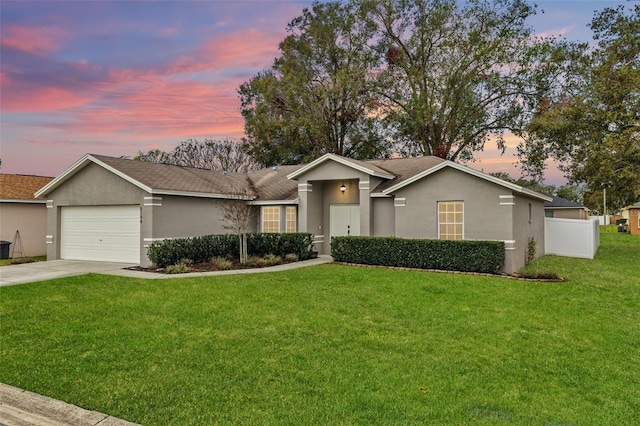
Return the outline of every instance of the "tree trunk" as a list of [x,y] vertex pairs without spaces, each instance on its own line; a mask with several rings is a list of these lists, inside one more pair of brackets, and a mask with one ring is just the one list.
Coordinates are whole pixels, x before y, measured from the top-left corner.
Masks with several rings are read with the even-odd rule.
[[243,239],[243,235],[242,233],[238,233],[239,243],[239,261],[241,264],[245,264],[244,253],[243,243],[244,243]]
[[239,234],[239,255],[241,265],[246,263],[248,258],[247,241],[247,236],[245,232]]

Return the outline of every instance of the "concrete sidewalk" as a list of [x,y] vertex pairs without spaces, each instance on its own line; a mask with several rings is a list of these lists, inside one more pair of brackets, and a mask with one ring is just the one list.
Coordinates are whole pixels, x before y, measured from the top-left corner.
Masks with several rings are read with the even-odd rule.
[[58,260],[38,262],[0,267],[0,287],[54,279],[91,273],[137,278],[154,279],[169,279],[221,275],[250,274],[283,271],[332,262],[332,258],[327,255],[322,255],[317,258],[308,260],[262,268],[208,272],[197,272],[181,274],[168,274],[156,273],[127,269],[137,265],[121,263],[68,260]]
[[0,383],[0,425],[9,426],[102,426],[133,426],[137,424],[109,416],[95,411],[91,411],[44,396],[8,385]]

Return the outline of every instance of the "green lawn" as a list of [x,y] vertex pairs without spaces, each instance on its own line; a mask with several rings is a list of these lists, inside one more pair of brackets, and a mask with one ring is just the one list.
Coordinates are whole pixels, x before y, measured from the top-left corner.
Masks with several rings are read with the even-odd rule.
[[140,280],[94,275],[2,288],[0,292],[0,381],[146,425],[189,424],[442,424],[611,425],[638,424],[640,410],[640,237],[603,232],[601,249],[594,261],[546,256],[528,268],[537,271],[555,271],[569,280],[563,283],[532,283],[499,278],[326,265],[280,273],[170,280]]
[[14,264],[27,263],[43,261],[46,261],[46,256],[38,256],[34,257],[13,258],[5,259],[0,259],[0,267],[2,266],[6,266]]

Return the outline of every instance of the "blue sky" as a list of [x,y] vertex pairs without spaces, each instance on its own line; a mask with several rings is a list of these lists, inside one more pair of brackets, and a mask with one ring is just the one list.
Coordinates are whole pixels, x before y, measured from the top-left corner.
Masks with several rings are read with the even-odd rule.
[[[120,156],[156,148],[170,150],[180,141],[190,138],[240,138],[243,134],[243,121],[239,111],[238,86],[261,70],[269,67],[278,53],[277,46],[286,34],[286,25],[312,2],[303,1],[20,1],[3,0],[0,4],[0,154],[3,172],[56,176],[86,153]],[[591,32],[587,26],[596,10],[625,3],[621,1],[538,1],[539,13],[528,22],[538,34],[561,35],[570,40],[591,41]],[[517,140],[510,138],[508,152],[502,157],[489,144],[472,167],[486,171],[505,171],[515,176],[519,175],[514,156]],[[551,167],[545,179],[552,183],[562,183],[562,177]]]

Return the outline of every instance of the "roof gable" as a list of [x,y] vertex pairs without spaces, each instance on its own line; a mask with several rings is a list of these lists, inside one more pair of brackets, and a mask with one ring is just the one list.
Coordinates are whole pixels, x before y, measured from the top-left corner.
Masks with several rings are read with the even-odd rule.
[[384,181],[372,190],[373,193],[381,193],[386,189],[398,185],[407,180],[439,164],[446,160],[433,156],[422,156],[418,157],[396,158],[367,161],[385,170],[394,175],[393,179]]
[[41,188],[50,182],[55,178],[49,177],[15,174],[0,174],[0,199],[5,200],[36,200],[35,193]]
[[251,188],[247,175],[235,173],[225,173],[208,170],[155,163],[96,155],[87,154],[71,166],[37,193],[37,196],[46,195],[61,185],[86,166],[92,163],[108,170],[134,185],[151,194],[166,195],[179,195],[212,198],[225,198],[240,193],[246,194],[247,199],[255,198],[256,194]]
[[388,179],[393,179],[395,176],[377,166],[371,162],[355,160],[340,156],[332,153],[327,153],[310,163],[287,175],[287,179],[296,179],[308,171],[328,161],[333,161],[362,172],[372,176]]
[[426,177],[446,167],[451,168],[490,182],[506,188],[526,196],[546,201],[551,201],[551,197],[545,195],[495,177],[457,163],[447,160],[442,161],[423,171],[418,173],[390,186],[385,187],[381,192],[386,195],[388,195],[410,184]]

